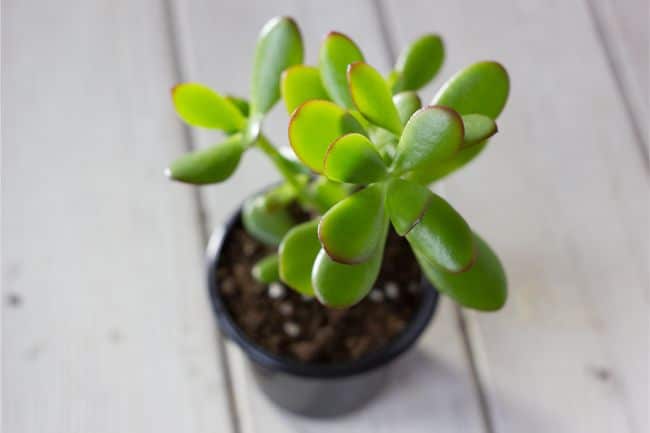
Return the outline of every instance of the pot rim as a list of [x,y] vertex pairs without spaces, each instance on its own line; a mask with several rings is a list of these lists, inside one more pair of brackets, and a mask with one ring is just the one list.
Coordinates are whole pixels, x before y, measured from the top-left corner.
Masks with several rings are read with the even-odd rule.
[[419,308],[405,329],[380,350],[371,352],[355,360],[335,364],[317,363],[306,363],[287,357],[275,354],[263,348],[250,339],[236,323],[224,303],[220,294],[216,271],[217,271],[226,239],[235,226],[241,219],[241,206],[227,221],[224,225],[215,229],[211,236],[206,250],[207,282],[211,304],[219,325],[224,334],[236,343],[247,355],[250,359],[261,366],[273,371],[279,371],[298,376],[321,379],[338,378],[364,373],[382,366],[393,360],[413,345],[431,321],[439,300],[439,293],[423,275],[420,283],[421,301]]

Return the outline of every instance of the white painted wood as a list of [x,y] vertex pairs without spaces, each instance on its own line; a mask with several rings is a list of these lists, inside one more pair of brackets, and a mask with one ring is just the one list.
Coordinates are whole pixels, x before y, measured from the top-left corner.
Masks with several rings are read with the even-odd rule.
[[[158,1],[39,2],[11,0],[2,5],[2,112],[3,432],[230,431],[230,423],[215,342],[217,338],[204,290],[199,237],[189,188],[167,183],[159,173],[166,162],[182,152],[182,136],[165,91],[175,79],[163,9]],[[513,95],[491,149],[463,173],[445,183],[450,199],[502,254],[509,271],[512,295],[507,309],[496,315],[467,314],[470,333],[488,395],[496,432],[647,432],[648,334],[647,177],[585,4],[560,0],[479,2],[465,0],[440,4],[422,1],[387,2],[387,15],[399,46],[423,31],[439,31],[446,37],[449,54],[443,77],[475,59],[493,57],[504,61],[513,75]],[[396,431],[482,431],[466,358],[448,301],[417,349],[401,362],[389,391],[357,415],[333,422],[300,420],[275,409],[253,388],[236,352],[230,354],[243,432]],[[320,35],[333,26],[351,34],[363,47],[371,64],[388,67],[374,10],[370,2],[228,2],[173,0],[181,32],[185,76],[246,95],[254,36],[269,16],[289,13],[298,17],[308,42],[309,61],[314,61]],[[637,9],[598,2],[612,33],[623,32],[616,53],[624,69],[627,95],[647,94],[647,75],[628,38],[639,38]],[[231,184],[205,188],[211,226],[216,226],[244,196],[275,177],[263,158],[250,154]],[[281,143],[286,117],[279,109],[270,120],[269,134]],[[217,138],[198,133],[195,140],[203,145]]]
[[169,184],[161,170],[183,148],[183,136],[166,93],[175,80],[163,5],[161,1],[41,1],[13,0],[3,2],[2,92],[3,96],[2,222],[3,360],[3,431],[9,433],[230,432],[230,421],[215,342],[216,334],[203,282],[202,251],[190,188]]
[[605,45],[615,64],[616,71],[620,76],[625,93],[629,101],[637,122],[645,138],[646,146],[650,146],[650,140],[648,128],[650,88],[648,83],[650,75],[649,66],[650,47],[649,22],[650,6],[647,0],[628,0],[624,1],[604,0],[589,0],[593,8],[597,20],[602,29]]
[[648,179],[630,125],[584,2],[558,0],[477,2],[462,0],[435,6],[427,1],[413,1],[405,8],[402,2],[385,1],[391,28],[399,46],[423,31],[437,31],[444,35],[449,59],[441,74],[444,79],[463,66],[479,59],[493,58],[505,63],[513,79],[510,103],[500,121],[500,131],[486,152],[461,174],[453,175],[445,184],[448,198],[491,243],[503,258],[508,270],[511,294],[507,307],[498,314],[467,313],[472,341],[494,421],[494,430],[499,433],[598,432],[642,433],[648,431]]
[[[244,365],[243,356],[236,347],[229,347],[229,357],[242,432],[397,432],[483,432],[484,428],[471,378],[470,368],[451,304],[443,301],[442,311],[415,350],[399,363],[387,391],[368,407],[356,414],[335,421],[314,421],[293,416],[272,406],[256,388]],[[315,63],[321,36],[333,28],[349,34],[362,47],[368,61],[384,70],[389,66],[373,2],[367,1],[350,2],[341,0],[324,2],[281,1],[272,3],[246,1],[230,2],[200,1],[176,2],[177,23],[180,31],[186,79],[204,82],[221,91],[233,91],[247,96],[249,75],[256,36],[265,21],[275,15],[291,15],[297,19],[306,42],[308,63]],[[260,156],[246,155],[236,175],[225,184],[203,188],[202,193],[207,203],[210,226],[218,226],[239,203],[244,195],[256,191],[275,177],[272,167]],[[265,126],[270,136],[278,143],[286,143],[286,115],[279,105]],[[218,138],[200,132],[195,136],[199,145],[209,144]]]

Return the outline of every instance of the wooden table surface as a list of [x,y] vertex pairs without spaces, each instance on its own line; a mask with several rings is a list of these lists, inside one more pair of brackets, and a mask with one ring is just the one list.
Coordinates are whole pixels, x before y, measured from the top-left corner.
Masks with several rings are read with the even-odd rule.
[[[4,0],[2,7],[2,215],[3,431],[8,433],[281,432],[644,433],[648,431],[648,5],[646,0],[401,0],[254,1],[165,0]],[[203,250],[208,232],[221,224],[243,197],[276,178],[263,156],[250,152],[229,184],[196,189],[168,182],[161,172],[167,163],[188,150],[215,142],[216,135],[184,129],[172,110],[168,88],[180,81],[202,81],[221,91],[246,95],[254,45],[261,24],[278,14],[295,16],[306,40],[307,61],[314,64],[321,35],[335,28],[358,40],[370,62],[386,72],[400,48],[422,32],[440,32],[445,38],[448,58],[438,80],[423,93],[427,101],[437,86],[459,68],[480,59],[497,59],[507,66],[512,78],[512,95],[490,149],[470,166],[442,183],[447,197],[495,247],[507,265],[511,299],[498,315],[461,311],[447,299],[418,345],[395,366],[387,390],[359,413],[331,421],[311,421],[276,410],[255,388],[237,349],[224,342],[216,329],[204,285]],[[277,109],[267,124],[270,136],[286,143],[286,114]]]

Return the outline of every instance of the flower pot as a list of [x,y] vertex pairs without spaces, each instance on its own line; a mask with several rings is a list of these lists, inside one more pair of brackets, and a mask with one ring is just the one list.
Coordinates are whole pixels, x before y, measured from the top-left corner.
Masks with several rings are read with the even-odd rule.
[[245,353],[255,381],[262,391],[277,405],[295,413],[311,417],[330,417],[350,412],[361,407],[376,395],[385,383],[387,374],[393,361],[414,344],[431,320],[436,309],[439,294],[425,278],[420,281],[420,302],[410,321],[401,332],[380,349],[366,354],[355,360],[338,363],[306,363],[292,358],[280,356],[265,349],[248,337],[236,323],[227,307],[221,294],[217,271],[223,256],[224,245],[230,241],[229,235],[240,222],[241,210],[231,217],[224,226],[213,233],[207,249],[207,265],[208,287],[213,309],[223,334],[238,345]]

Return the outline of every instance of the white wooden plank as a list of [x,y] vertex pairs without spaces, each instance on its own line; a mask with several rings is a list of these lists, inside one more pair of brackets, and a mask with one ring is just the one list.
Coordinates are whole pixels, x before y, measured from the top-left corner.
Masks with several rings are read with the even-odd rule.
[[503,258],[509,273],[511,296],[505,310],[497,314],[468,313],[470,331],[480,373],[485,384],[496,432],[645,432],[648,428],[648,301],[647,252],[648,226],[647,176],[630,125],[584,3],[568,1],[520,1],[476,2],[462,0],[437,7],[426,1],[412,1],[407,9],[398,1],[385,1],[391,28],[399,45],[425,30],[436,30],[445,36],[449,57],[441,78],[478,59],[493,58],[503,62],[511,73],[512,89],[509,106],[500,120],[500,131],[485,154],[464,171],[444,182],[449,197],[480,233],[492,242]]
[[50,2],[17,0],[3,2],[2,94],[3,182],[2,258],[3,322],[3,431],[15,433],[214,432],[230,432],[230,421],[215,342],[216,335],[203,281],[202,248],[190,189],[168,183],[161,171],[183,146],[183,135],[169,102],[168,90],[175,80],[162,1],[66,1]]
[[[416,349],[401,362],[386,393],[361,412],[334,421],[314,421],[293,416],[272,406],[255,388],[243,362],[243,356],[234,346],[229,349],[235,392],[242,432],[393,432],[398,431],[421,432],[480,432],[484,430],[467,358],[451,304],[443,302],[441,312]],[[336,29],[348,33],[361,45],[368,61],[387,71],[388,60],[374,5],[371,1],[352,2],[339,0],[326,2],[300,2],[294,1],[260,2],[244,1],[232,2],[196,1],[177,3],[177,18],[182,37],[181,43],[187,79],[205,82],[217,89],[247,95],[249,75],[256,36],[262,24],[274,15],[291,15],[297,19],[306,41],[308,63],[314,63],[321,38],[328,30]],[[202,192],[207,203],[210,224],[215,227],[236,207],[243,197],[276,178],[271,167],[260,157],[247,154],[238,172],[227,184],[204,188]],[[269,134],[278,143],[286,143],[286,113],[278,106],[267,125]],[[195,139],[201,145],[211,143],[215,138],[199,132]]]
[[603,0],[588,0],[592,6],[598,31],[602,31],[603,42],[607,51],[613,62],[613,66],[620,81],[637,123],[644,137],[646,147],[650,145],[650,140],[648,127],[650,90],[648,82],[650,76],[649,65],[649,43],[650,39],[649,30],[649,20],[650,8],[648,2],[644,0],[629,0],[625,1]]

